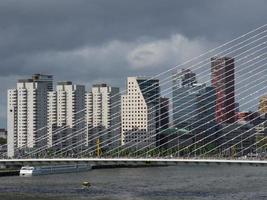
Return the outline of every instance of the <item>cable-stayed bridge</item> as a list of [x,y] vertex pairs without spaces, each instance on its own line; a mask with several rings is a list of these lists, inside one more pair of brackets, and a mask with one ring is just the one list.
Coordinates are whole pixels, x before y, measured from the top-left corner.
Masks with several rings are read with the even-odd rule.
[[[23,146],[14,146],[14,155],[11,159],[6,153],[2,153],[0,164],[30,164],[90,162],[99,164],[108,163],[153,163],[164,164],[187,163],[204,163],[267,164],[267,102],[263,98],[267,93],[267,62],[266,39],[267,25],[265,24],[238,37],[187,61],[179,65],[162,72],[150,78],[128,78],[127,90],[121,92],[123,99],[111,104],[109,108],[119,108],[119,111],[111,113],[109,120],[117,119],[108,127],[87,125],[86,108],[78,111],[72,115],[84,114],[72,123],[72,132],[65,133],[71,127],[64,125],[54,130],[49,134],[36,134],[33,145],[28,142]],[[35,131],[48,130],[49,126],[45,126]],[[161,98],[161,96],[169,97],[169,100]]]
[[124,166],[122,165],[130,166],[128,165],[135,166],[164,166],[184,164],[197,164],[195,165],[204,164],[208,164],[219,165],[223,164],[232,165],[245,165],[264,166],[267,164],[267,160],[234,160],[228,159],[230,160],[218,159],[197,159],[191,158],[193,159],[173,158],[57,158],[49,159],[39,158],[37,159],[20,159],[0,160],[0,165],[9,166],[13,166],[36,165],[44,165],[67,164],[76,164],[80,163],[103,166],[108,165],[108,166],[117,165]]

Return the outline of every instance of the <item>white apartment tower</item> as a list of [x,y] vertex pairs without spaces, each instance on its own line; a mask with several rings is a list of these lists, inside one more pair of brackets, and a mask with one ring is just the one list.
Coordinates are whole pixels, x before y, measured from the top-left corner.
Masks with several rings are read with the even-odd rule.
[[48,132],[49,138],[48,143],[48,147],[52,147],[55,149],[63,149],[61,148],[71,149],[75,150],[77,145],[81,144],[79,147],[83,146],[82,144],[85,140],[86,136],[85,129],[85,105],[84,101],[85,91],[85,86],[81,85],[75,85],[69,81],[64,82],[59,82],[56,87],[56,91],[52,91],[48,93],[48,115],[47,119],[48,125]]
[[122,118],[121,129],[121,141],[122,145],[131,145],[137,148],[149,145],[154,146],[156,145],[156,135],[159,124],[159,103],[160,93],[159,80],[155,79],[151,79],[136,77],[128,77],[127,82],[127,94],[122,96],[122,108],[121,112]]
[[8,90],[8,103],[7,107],[8,109],[7,116],[8,138],[8,157],[14,157],[16,153],[15,149],[20,149],[31,148],[44,145],[47,141],[43,140],[38,139],[46,134],[47,118],[47,95],[48,91],[52,90],[53,86],[53,77],[49,75],[34,74],[31,79],[19,80],[17,84],[17,88]]
[[121,102],[119,88],[115,87],[108,86],[108,85],[104,83],[102,84],[94,84],[90,92],[86,93],[85,99],[86,103],[86,117],[88,137],[87,138],[88,146],[92,146],[96,145],[97,139],[99,139],[100,145],[104,149],[110,149],[116,147],[120,144],[120,119],[121,121],[120,112],[120,100]]

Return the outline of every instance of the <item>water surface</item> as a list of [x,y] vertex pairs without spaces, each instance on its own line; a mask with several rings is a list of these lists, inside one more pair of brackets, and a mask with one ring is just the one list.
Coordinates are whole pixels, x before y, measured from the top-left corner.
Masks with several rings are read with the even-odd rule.
[[[99,200],[167,200],[196,200],[242,200],[250,199],[253,200],[267,200],[267,167],[244,166],[212,165],[205,166],[197,165],[187,165],[183,166],[160,167],[146,168],[135,168],[105,169],[93,170],[88,172],[32,177],[0,177],[0,199],[3,200],[24,200],[51,200],[56,199],[61,200],[67,200],[71,199],[80,200],[90,199]],[[88,181],[93,185],[88,189],[82,189],[81,182]]]

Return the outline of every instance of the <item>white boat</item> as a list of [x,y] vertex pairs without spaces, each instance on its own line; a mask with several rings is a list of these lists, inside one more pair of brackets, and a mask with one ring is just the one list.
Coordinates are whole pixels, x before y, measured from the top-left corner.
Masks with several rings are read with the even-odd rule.
[[92,166],[87,164],[77,164],[73,165],[63,165],[45,166],[34,166],[36,167],[30,166],[25,166],[20,169],[20,176],[34,176],[52,174],[66,173],[77,172],[87,171],[89,170],[93,167]]

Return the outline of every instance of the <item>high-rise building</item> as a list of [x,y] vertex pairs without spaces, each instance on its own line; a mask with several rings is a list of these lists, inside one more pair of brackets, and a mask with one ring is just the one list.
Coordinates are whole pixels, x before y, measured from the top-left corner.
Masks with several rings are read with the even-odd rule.
[[205,86],[205,84],[203,84],[203,88],[200,88],[202,89],[198,91],[197,96],[197,118],[198,122],[197,123],[198,125],[202,125],[202,128],[211,130],[210,127],[213,127],[216,121],[216,115],[215,111],[216,101],[216,93],[215,89],[211,86]]
[[152,79],[137,77],[128,77],[127,82],[127,94],[122,96],[122,108],[121,112],[122,120],[121,127],[122,125],[121,135],[121,139],[122,145],[131,145],[136,147],[140,147],[148,145],[155,146],[156,138],[156,134],[159,127],[159,122],[160,94],[159,79]]
[[[77,150],[76,149],[74,143],[77,147],[79,143],[84,143],[84,145],[80,145],[80,147],[85,146],[86,137],[85,120],[85,86],[81,85],[76,85],[69,81],[64,82],[59,82],[56,87],[56,91],[52,91],[48,93],[48,137],[49,135],[48,147],[53,146],[54,149],[67,148],[73,151]],[[73,144],[73,150],[71,148]]]
[[173,84],[173,89],[174,91],[179,88],[184,87],[189,87],[195,85],[197,82],[196,78],[196,74],[189,69],[182,69],[181,72],[177,71],[178,72],[174,73],[172,78]]
[[235,96],[235,71],[234,58],[229,57],[225,57],[217,58],[219,57],[214,57],[212,58],[211,59],[211,72],[212,86],[215,88],[216,92],[216,121],[219,123],[234,123],[236,119]]
[[188,129],[195,128],[210,122],[214,122],[215,118],[215,92],[213,87],[207,86],[204,84],[198,84],[194,73],[190,70],[184,70],[183,68],[182,72],[179,72],[173,76],[173,125],[178,128],[183,128],[188,127]]
[[8,139],[8,156],[12,157],[16,154],[15,149],[20,149],[31,148],[42,145],[47,141],[43,140],[39,142],[38,137],[39,138],[46,134],[47,118],[47,94],[53,86],[53,77],[49,75],[42,75],[34,75],[32,79],[19,80],[17,84],[17,88],[8,90],[8,102],[7,109],[8,107],[7,117]]
[[169,120],[170,122],[169,115],[169,98],[164,97],[160,97],[160,101],[159,116],[160,123],[159,124],[159,129],[158,127],[159,134],[156,135],[156,146],[160,146],[162,144],[161,137],[162,136],[161,132],[165,132],[169,127]]
[[160,97],[160,109],[159,114],[160,118],[159,116],[160,121],[159,126],[159,130],[161,130],[168,129],[169,125],[169,98],[164,97]]
[[120,109],[121,109],[120,104],[121,98],[119,88],[115,87],[108,86],[107,84],[94,84],[90,92],[86,93],[85,97],[86,111],[86,117],[87,137],[87,142],[90,147],[96,145],[98,139],[100,144],[100,148],[103,147],[103,149],[109,149],[114,148],[120,145],[120,125],[121,119],[120,115],[121,115]]

